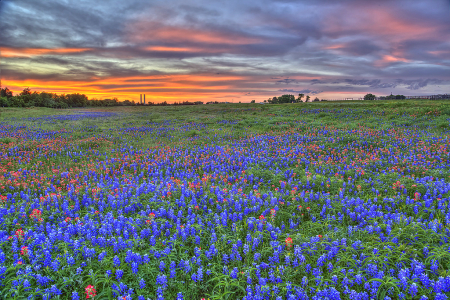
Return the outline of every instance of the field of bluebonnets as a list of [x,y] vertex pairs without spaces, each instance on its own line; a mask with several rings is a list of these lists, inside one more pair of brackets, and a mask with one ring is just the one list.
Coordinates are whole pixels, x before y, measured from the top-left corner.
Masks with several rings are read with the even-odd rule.
[[0,299],[364,299],[447,299],[450,295],[450,161],[450,104],[436,101],[410,102],[360,102],[275,105],[239,104],[184,107],[117,108],[98,110],[5,109],[0,112]]

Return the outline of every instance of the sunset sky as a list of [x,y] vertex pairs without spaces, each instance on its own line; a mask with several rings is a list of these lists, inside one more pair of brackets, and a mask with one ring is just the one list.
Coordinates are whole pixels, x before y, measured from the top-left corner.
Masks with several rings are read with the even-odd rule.
[[0,48],[2,85],[17,93],[27,87],[33,90],[63,93],[77,92],[101,99],[114,97],[139,101],[139,94],[145,93],[147,101],[221,101],[248,102],[254,99],[258,102],[273,96],[304,93],[322,99],[358,98],[369,92],[378,95],[400,94],[409,95],[450,94],[450,0],[284,0],[212,1],[168,0],[160,1],[132,0],[122,1],[60,0],[0,0]]

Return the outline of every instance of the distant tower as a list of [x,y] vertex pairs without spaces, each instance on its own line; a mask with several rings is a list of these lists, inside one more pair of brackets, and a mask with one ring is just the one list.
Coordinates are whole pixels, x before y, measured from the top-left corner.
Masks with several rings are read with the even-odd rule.
[[142,104],[142,94],[140,94],[140,104]]
[[145,97],[145,93],[144,95],[144,99],[143,97],[144,105],[146,104]]

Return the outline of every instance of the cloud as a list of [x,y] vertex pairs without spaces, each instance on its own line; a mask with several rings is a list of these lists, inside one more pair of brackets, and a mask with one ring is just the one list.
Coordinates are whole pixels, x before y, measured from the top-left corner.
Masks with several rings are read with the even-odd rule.
[[314,94],[312,95],[318,94],[324,92],[322,91],[316,91],[308,89],[301,90],[283,89],[279,89],[278,91],[286,93],[301,94],[301,93],[306,94]]
[[418,90],[425,87],[429,85],[436,85],[445,83],[447,84],[449,83],[442,80],[436,79],[426,79],[410,80],[406,80],[398,79],[397,82],[402,85],[406,85],[406,88],[410,90]]
[[398,84],[399,83],[392,82],[388,83],[384,82],[384,83],[379,79],[368,80],[366,79],[359,80],[349,79],[345,79],[341,82],[345,83],[350,86],[360,85],[363,86],[367,86],[373,88],[383,88],[381,89],[388,88],[395,88]]
[[28,86],[58,90],[64,92],[76,91],[99,95],[114,93],[136,97],[144,91],[151,91],[155,97],[168,99],[190,97],[195,98],[239,96],[244,100],[259,97],[266,98],[280,92],[312,94],[316,93],[355,96],[370,92],[382,94],[389,88],[393,93],[406,93],[412,90],[430,94],[440,88],[444,94],[450,87],[450,24],[448,20],[449,0],[412,1],[406,0],[391,1],[349,0],[338,1],[324,0],[260,0],[215,2],[203,0],[178,0],[168,1],[152,0],[67,1],[2,0],[0,4],[0,50],[2,57],[3,82],[12,85],[18,90]]
[[324,49],[331,50],[335,50],[342,53],[349,55],[355,55],[362,56],[379,52],[382,48],[376,44],[372,41],[361,39],[363,40],[357,40],[325,46]]
[[297,82],[297,80],[293,79],[285,78],[287,79],[277,80],[277,82],[288,84]]

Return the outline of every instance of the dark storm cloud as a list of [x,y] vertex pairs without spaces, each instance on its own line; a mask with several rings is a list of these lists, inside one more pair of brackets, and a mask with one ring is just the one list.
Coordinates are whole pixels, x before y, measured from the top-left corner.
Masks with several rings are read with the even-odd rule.
[[[450,23],[448,19],[450,4],[448,0],[413,1],[369,0],[291,0],[231,1],[218,2],[202,0],[145,1],[141,0],[119,1],[66,1],[2,0],[0,4],[0,46],[4,81],[9,80],[17,86],[26,79],[65,81],[88,81],[92,78],[102,78],[107,81],[100,88],[111,89],[115,84],[109,79],[130,77],[130,81],[124,80],[116,85],[123,87],[138,88],[136,78],[157,74],[221,74],[228,72],[240,78],[240,82],[233,81],[229,89],[241,92],[247,87],[257,89],[261,94],[270,92],[315,93],[339,92],[362,93],[366,89],[382,94],[387,89],[413,90],[427,93],[437,86],[450,87]],[[213,83],[199,79],[197,89],[210,88]],[[313,89],[312,85],[320,85],[320,91]],[[300,91],[291,85],[304,87]],[[279,89],[280,84],[287,89]]]
[[[347,84],[347,86],[359,86],[357,85],[368,86],[374,88],[393,88],[397,86],[398,85],[397,81],[396,83],[389,83],[383,82],[382,83],[380,79],[369,80],[365,79],[360,80],[348,79],[344,79],[342,82]],[[335,83],[337,83],[336,80]]]
[[285,78],[287,79],[277,80],[277,82],[282,83],[288,84],[293,83],[299,82],[297,80],[293,79]]
[[399,79],[398,82],[399,84],[406,85],[406,88],[410,90],[418,90],[425,87],[429,85],[436,85],[440,84],[445,83],[445,81],[437,79],[427,79],[409,80],[405,80]]

